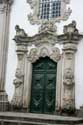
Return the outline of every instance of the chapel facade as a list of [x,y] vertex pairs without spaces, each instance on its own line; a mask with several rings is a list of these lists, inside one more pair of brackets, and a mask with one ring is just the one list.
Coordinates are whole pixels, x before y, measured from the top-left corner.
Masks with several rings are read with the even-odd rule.
[[[0,78],[1,76],[0,89],[0,119],[1,125],[13,125],[11,124],[18,125],[41,125],[66,124],[81,125],[83,122],[83,118],[75,117],[77,114],[75,103],[75,73],[74,75],[75,67],[75,55],[77,51],[78,44],[83,37],[79,32],[77,28],[76,21],[73,21],[69,24],[64,26],[63,30],[63,34],[57,34],[57,29],[55,23],[62,20],[67,20],[71,13],[71,9],[66,7],[70,1],[68,0],[32,0],[33,1],[27,0],[33,10],[33,14],[30,14],[28,17],[32,25],[33,24],[41,24],[38,33],[32,37],[25,33],[24,29],[23,29],[18,25],[15,26],[16,34],[13,40],[15,41],[16,45],[17,62],[17,66],[15,76],[13,83],[15,87],[15,91],[11,103],[8,102],[7,95],[4,88],[5,84],[4,80],[6,71],[6,63],[8,46],[8,38],[9,24],[9,20],[10,10],[12,2],[4,0],[0,2],[1,8],[0,12],[2,12],[0,15],[5,22],[2,26],[5,24],[4,30],[4,35],[1,35],[1,38],[4,38],[4,40],[0,42],[1,48],[5,47],[5,51],[0,50],[3,55],[1,55],[0,64],[1,62]],[[74,117],[69,117],[69,115],[74,116]],[[68,117],[64,117],[65,114]]]

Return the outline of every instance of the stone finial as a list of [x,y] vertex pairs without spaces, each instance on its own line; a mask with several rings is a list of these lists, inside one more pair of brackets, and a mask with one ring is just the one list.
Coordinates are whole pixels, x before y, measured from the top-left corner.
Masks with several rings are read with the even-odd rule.
[[42,24],[39,30],[40,34],[42,32],[48,32],[46,31],[55,32],[57,31],[57,27],[52,23],[48,22],[50,23],[45,22],[47,23]]
[[18,24],[17,26],[16,24],[15,28],[16,32],[16,36],[27,37],[27,35],[24,30],[25,29],[21,29]]
[[70,33],[77,34],[78,34],[79,31],[78,30],[76,27],[76,21],[71,21],[73,22],[67,25],[65,25],[63,30],[64,34]]

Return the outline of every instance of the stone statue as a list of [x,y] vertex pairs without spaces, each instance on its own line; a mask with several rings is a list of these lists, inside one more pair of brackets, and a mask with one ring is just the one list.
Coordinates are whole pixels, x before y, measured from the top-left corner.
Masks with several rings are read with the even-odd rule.
[[15,28],[16,32],[16,36],[27,37],[27,35],[24,30],[25,29],[21,29],[18,24],[17,26],[16,24]]

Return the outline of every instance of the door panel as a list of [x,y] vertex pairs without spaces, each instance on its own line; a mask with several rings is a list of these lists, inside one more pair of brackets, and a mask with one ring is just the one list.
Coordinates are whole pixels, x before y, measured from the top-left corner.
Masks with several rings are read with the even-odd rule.
[[53,113],[55,109],[55,95],[56,91],[55,90],[56,86],[55,82],[56,84],[56,77],[54,73],[51,73],[47,74],[46,72],[46,81],[45,94],[45,103],[43,104],[45,104],[44,108],[44,112],[47,113]]
[[35,74],[33,75],[33,79],[32,84],[33,82],[32,88],[32,92],[31,99],[32,97],[31,102],[31,109],[30,107],[31,111],[32,112],[36,112],[41,113],[43,108],[43,95],[42,97],[43,93],[44,89],[43,91],[44,81],[44,74]]
[[40,58],[37,62],[33,64],[33,70],[32,81],[31,96],[30,111],[30,112],[41,113],[50,113],[52,114],[55,110],[55,103],[56,87],[56,75],[57,67],[57,63],[54,62],[47,57],[43,58]]

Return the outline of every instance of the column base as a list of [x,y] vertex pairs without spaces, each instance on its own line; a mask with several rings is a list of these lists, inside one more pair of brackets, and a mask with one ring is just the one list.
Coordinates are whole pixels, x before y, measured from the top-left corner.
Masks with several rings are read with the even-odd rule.
[[8,96],[5,91],[0,91],[0,111],[8,111],[9,107]]
[[76,114],[76,109],[75,108],[71,108],[67,109],[68,108],[63,108],[61,112],[63,114],[61,115],[70,116],[75,116]]

